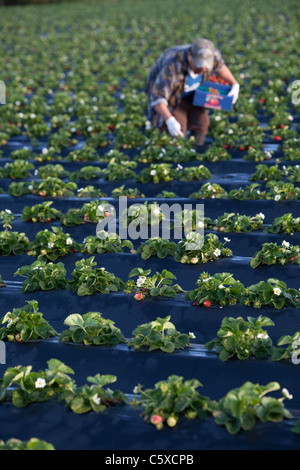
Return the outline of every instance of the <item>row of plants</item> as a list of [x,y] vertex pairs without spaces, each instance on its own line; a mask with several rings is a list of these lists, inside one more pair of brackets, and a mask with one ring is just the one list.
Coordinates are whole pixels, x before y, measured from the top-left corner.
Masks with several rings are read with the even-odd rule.
[[299,200],[300,196],[299,187],[290,182],[276,181],[271,180],[265,183],[264,189],[259,183],[252,183],[249,185],[241,186],[227,191],[220,185],[216,183],[206,183],[201,186],[199,190],[194,192],[189,195],[189,198],[194,199],[217,199],[246,200],[271,200],[276,202],[280,201]]
[[[293,398],[286,388],[282,389],[278,382],[271,382],[264,386],[246,381],[241,387],[229,391],[225,396],[218,401],[213,400],[200,394],[197,389],[202,385],[198,380],[192,379],[184,381],[182,376],[171,375],[166,379],[156,383],[152,389],[145,389],[139,384],[134,388],[135,398],[131,401],[128,396],[119,390],[112,390],[109,386],[117,381],[117,377],[109,374],[103,375],[97,374],[93,377],[87,376],[87,384],[78,387],[72,376],[75,372],[69,367],[57,359],[51,359],[47,362],[48,368],[36,372],[32,370],[32,366],[22,366],[10,367],[5,371],[1,380],[1,402],[11,402],[15,407],[22,408],[28,406],[32,403],[41,403],[55,400],[76,414],[83,414],[91,412],[100,413],[113,406],[131,405],[138,411],[142,410],[142,416],[146,422],[151,423],[158,430],[162,429],[165,423],[172,428],[180,421],[198,419],[203,419],[210,416],[214,418],[216,424],[224,427],[231,434],[250,430],[259,422],[280,422],[285,419],[293,419],[293,414],[284,406],[284,400]],[[281,397],[277,398],[267,395],[281,389]]]
[[[176,180],[184,182],[195,181],[212,178],[212,174],[204,165],[184,167],[178,164],[174,169],[170,163],[153,163],[148,167],[143,169],[137,174],[134,169],[138,163],[131,161],[121,161],[120,163],[114,162],[110,162],[105,169],[92,165],[85,166],[71,173],[65,170],[63,166],[59,164],[49,164],[34,171],[36,179],[27,183],[27,187],[29,185],[35,187],[40,184],[54,180],[70,180],[68,182],[100,180],[105,180],[110,182],[120,180],[134,179],[138,183],[152,183],[156,184]],[[12,163],[6,163],[5,167],[0,167],[0,178],[21,179],[27,179],[33,176],[29,170],[34,169],[34,165],[25,160],[16,160]]]
[[[220,184],[208,182],[203,184],[197,191],[190,193],[187,197],[191,199],[216,199],[247,200],[272,200],[277,201],[296,200],[300,199],[299,187],[290,182],[278,181],[271,180],[266,183],[264,188],[258,183],[254,183],[229,190],[224,189]],[[64,197],[92,198],[107,197],[107,194],[101,188],[90,185],[78,188],[77,182],[66,182],[57,177],[48,177],[44,180],[23,182],[13,182],[8,185],[7,194],[16,197],[21,197],[25,195],[34,195],[40,197],[49,197],[53,198]],[[138,188],[121,186],[112,190],[110,197],[117,198],[121,196],[125,196],[129,198],[142,198],[146,195]],[[190,181],[199,179],[199,168],[194,168],[189,168],[185,177]],[[155,197],[160,198],[175,198],[179,196],[173,191],[163,189]],[[154,172],[150,176],[153,181],[156,177],[156,170],[150,170]],[[168,179],[167,172],[164,177],[164,182]],[[6,194],[6,191],[2,189],[1,193]]]
[[[136,300],[140,301],[149,296],[175,297],[179,293],[184,293],[184,298],[192,301],[193,305],[208,307],[218,304],[222,306],[239,304],[249,307],[259,308],[268,306],[280,309],[287,307],[299,308],[300,294],[296,289],[287,287],[286,283],[276,278],[270,278],[266,281],[261,281],[246,288],[240,281],[234,279],[233,274],[229,273],[217,273],[212,276],[204,272],[199,277],[196,288],[186,292],[177,284],[173,283],[177,276],[165,269],[152,275],[150,269],[135,268],[131,270],[128,276],[129,280],[125,282],[102,267],[98,267],[93,257],[75,262],[75,268],[71,275],[71,279],[67,279],[64,263],[60,262],[55,264],[51,262],[39,261],[21,267],[15,272],[15,276],[25,277],[21,289],[22,293],[43,290],[69,289],[80,296],[90,295],[94,293],[105,293],[121,291],[128,293],[134,293]],[[137,277],[137,280],[131,280],[130,277]]]
[[[52,231],[47,229],[37,233],[34,241],[30,242],[26,235],[22,233],[8,231],[0,232],[0,255],[5,256],[26,254],[34,257],[39,261],[52,262],[71,253],[95,254],[112,253],[123,253],[125,248],[133,254],[140,254],[142,258],[146,260],[153,256],[162,259],[170,256],[177,262],[188,264],[202,264],[225,257],[231,257],[233,252],[224,245],[231,240],[225,237],[223,244],[215,233],[209,233],[203,236],[195,232],[191,232],[177,243],[161,237],[149,238],[135,250],[130,240],[121,240],[117,234],[103,231],[98,232],[97,236],[89,236],[85,238],[84,243],[77,243],[68,233],[64,233],[60,227],[52,227]],[[295,264],[299,265],[300,261],[299,245],[293,245],[284,239],[280,245],[273,242],[262,243],[262,249],[255,253],[250,261],[250,265],[254,269],[261,265],[272,265],[276,263],[284,264]]]
[[250,286],[246,286],[238,280],[235,279],[232,273],[217,273],[213,275],[209,275],[209,273],[203,272],[200,276],[196,283],[197,287],[185,293],[184,297],[192,302],[193,306],[199,306],[210,307],[216,305],[223,307],[227,305],[240,305],[253,308],[273,307],[278,310],[287,307],[299,308],[300,300],[300,292],[296,289],[287,287],[286,283],[276,278],[270,278],[265,281],[263,280]]
[[121,331],[112,320],[103,317],[102,312],[88,312],[82,315],[77,313],[71,314],[64,320],[64,324],[70,328],[64,330],[59,334],[49,323],[44,317],[36,300],[27,301],[27,305],[18,308],[14,308],[11,312],[7,312],[1,320],[2,327],[0,329],[0,339],[7,341],[21,343],[58,337],[59,342],[76,343],[81,343],[88,346],[93,345],[98,346],[109,345],[126,344],[129,348],[134,347],[135,350],[143,349],[141,350],[152,351],[158,349],[167,353],[171,353],[177,349],[184,349],[190,345],[190,339],[196,336],[191,332],[188,334],[178,332],[174,324],[170,322],[170,316],[163,318],[157,317],[156,320],[136,327],[132,332],[133,336],[130,340],[126,339]]
[[[71,173],[65,171],[62,165],[54,162],[88,162],[93,163],[100,162],[121,164],[129,161],[147,164],[156,162],[163,163],[172,163],[180,164],[185,162],[200,161],[213,163],[229,160],[233,158],[230,152],[231,149],[226,145],[221,146],[214,142],[203,153],[198,153],[194,147],[194,141],[193,137],[186,139],[180,138],[174,139],[165,133],[160,134],[157,130],[153,130],[149,136],[144,147],[132,157],[119,149],[113,148],[107,151],[99,152],[92,146],[88,145],[84,142],[81,148],[69,151],[66,156],[59,152],[55,152],[53,147],[47,148],[43,148],[40,153],[32,151],[25,147],[16,150],[12,150],[8,156],[9,160],[20,160],[31,164],[35,162],[52,162],[40,168],[39,177],[43,177],[47,173],[56,175],[63,174],[67,176]],[[287,161],[295,161],[299,160],[299,149],[296,147],[284,147],[279,151],[269,150],[249,146],[246,153],[244,147],[239,148],[242,160],[257,162],[261,162],[268,161],[275,158],[277,163]],[[213,117],[214,120],[225,119],[216,113]],[[30,171],[34,169],[34,165],[26,168]],[[3,158],[3,151],[0,151],[0,158]],[[15,166],[10,167],[10,169],[14,171]]]
[[154,255],[161,259],[171,255],[176,262],[197,264],[204,263],[224,257],[232,257],[232,251],[225,247],[226,241],[222,243],[216,234],[211,233],[207,234],[202,237],[198,233],[192,232],[187,234],[186,238],[181,239],[177,244],[169,240],[158,237],[149,239],[145,242],[141,243],[137,250],[134,249],[133,244],[130,240],[121,240],[119,235],[115,233],[109,233],[105,231],[99,231],[96,236],[87,236],[82,243],[77,243],[68,233],[64,233],[61,227],[52,227],[51,231],[47,229],[37,233],[34,240],[30,242],[26,235],[23,233],[8,231],[0,232],[0,255],[5,256],[26,254],[34,257],[39,261],[55,261],[59,258],[72,253],[92,254],[115,253],[123,253],[125,249],[134,254],[141,254],[142,259],[147,259]]
[[[68,315],[63,322],[68,328],[59,334],[44,317],[36,300],[27,301],[27,305],[18,308],[14,308],[12,312],[7,312],[1,319],[0,340],[21,343],[58,337],[59,342],[80,343],[89,346],[111,346],[121,344],[125,344],[130,348],[149,352],[157,350],[172,354],[175,350],[189,348],[191,339],[197,338],[193,332],[185,333],[179,332],[170,320],[170,314],[164,318],[158,317],[153,321],[137,326],[132,333],[132,337],[128,340],[112,320],[103,317],[102,312],[88,312],[82,315],[75,313]],[[270,357],[272,361],[289,360],[293,358],[297,364],[297,348],[300,343],[300,332],[296,332],[292,335],[284,335],[279,338],[275,347],[271,338],[265,328],[276,324],[269,318],[261,315],[257,317],[238,318],[224,317],[216,337],[205,344],[206,350],[215,352],[223,362],[233,358],[244,360],[254,357],[261,359]]]
[[[174,212],[174,222],[171,222],[170,229],[174,230],[180,228],[184,228],[185,233],[198,230],[202,228],[222,232],[234,232],[238,233],[245,232],[258,231],[264,229],[268,233],[286,233],[290,234],[300,231],[300,221],[299,217],[293,217],[292,213],[287,213],[274,219],[272,223],[264,227],[265,214],[261,212],[254,216],[250,216],[233,212],[229,213],[225,212],[214,220],[209,217],[204,217],[202,211],[195,209],[185,209],[183,210]],[[107,216],[117,217],[115,206],[106,201],[101,201],[96,199],[84,204],[81,208],[71,208],[65,213],[53,207],[51,207],[54,201],[45,201],[42,203],[31,206],[24,206],[20,217],[22,222],[43,223],[58,222],[63,225],[68,227],[90,223],[97,223],[104,220]],[[130,225],[155,225],[166,219],[164,207],[156,202],[150,203],[146,202],[142,204],[133,204],[128,208],[123,209],[120,215],[120,222],[121,226],[126,227]],[[0,211],[0,223],[3,227],[5,231],[12,228],[12,223],[15,218],[10,209]]]
[[[19,275],[26,278],[23,282],[22,293],[31,292],[38,290],[46,290],[67,289],[72,291],[81,296],[90,295],[97,292],[104,293],[123,291],[127,293],[136,292],[140,286],[141,282],[145,283],[144,294],[152,296],[162,295],[168,297],[176,297],[176,294],[183,291],[181,287],[177,284],[172,284],[176,277],[173,273],[165,269],[150,276],[151,270],[144,271],[142,268],[135,268],[129,272],[128,278],[139,277],[136,281],[129,279],[126,283],[112,273],[107,271],[102,267],[98,267],[92,256],[91,258],[78,260],[75,264],[75,268],[71,275],[71,279],[67,279],[65,266],[63,262],[56,263],[41,261],[36,261],[30,265],[21,266],[15,273],[15,277]],[[139,276],[144,276],[142,282]]]
[[15,438],[11,438],[6,441],[0,440],[0,450],[5,450],[9,451],[16,450],[25,450],[29,451],[33,450],[40,451],[44,451],[55,450],[54,446],[50,443],[37,438],[31,438],[27,441],[23,441]]

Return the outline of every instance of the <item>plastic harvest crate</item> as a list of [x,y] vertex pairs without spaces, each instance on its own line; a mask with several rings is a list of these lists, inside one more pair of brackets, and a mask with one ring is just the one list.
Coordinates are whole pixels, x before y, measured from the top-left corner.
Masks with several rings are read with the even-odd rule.
[[231,86],[227,85],[220,84],[212,82],[206,81],[201,84],[197,90],[195,90],[193,104],[196,106],[227,111],[230,111],[232,108],[232,102],[233,98],[232,96],[228,97],[227,94],[231,90]]

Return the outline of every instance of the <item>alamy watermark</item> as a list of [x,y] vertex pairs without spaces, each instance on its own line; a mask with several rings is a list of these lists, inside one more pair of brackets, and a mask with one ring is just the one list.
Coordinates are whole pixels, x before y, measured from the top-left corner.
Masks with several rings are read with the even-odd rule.
[[294,80],[291,85],[291,89],[294,90],[295,88],[295,90],[292,94],[292,103],[295,105],[299,105],[300,103],[300,80]]
[[96,229],[96,236],[103,239],[108,235],[117,234],[120,239],[140,240],[146,240],[150,238],[160,237],[166,239],[171,239],[171,229],[174,240],[180,240],[185,237],[187,241],[186,250],[198,250],[202,248],[204,240],[204,204],[197,204],[195,209],[192,204],[182,204],[177,203],[169,204],[165,203],[159,204],[155,202],[150,204],[134,203],[128,206],[128,198],[120,195],[117,212],[114,205],[104,202],[97,207],[96,215],[99,219]]
[[4,342],[2,341],[0,341],[0,364],[6,364],[6,346]]
[[300,362],[300,357],[297,356],[300,356],[300,339],[293,341],[292,346],[292,363],[296,365],[298,365]]
[[6,104],[6,87],[4,82],[0,80],[0,104]]

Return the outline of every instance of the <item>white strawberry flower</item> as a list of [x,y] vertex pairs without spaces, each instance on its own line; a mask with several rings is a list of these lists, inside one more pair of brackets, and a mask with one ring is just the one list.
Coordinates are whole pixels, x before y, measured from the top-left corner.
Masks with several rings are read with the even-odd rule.
[[264,220],[265,219],[265,215],[261,212],[258,214],[261,219]]
[[152,176],[156,175],[156,171],[157,170],[153,169],[150,171],[150,175]]
[[191,339],[195,339],[196,337],[194,333],[193,332],[189,332],[189,336]]
[[273,291],[275,295],[279,296],[282,292],[280,288],[276,287],[272,289],[274,290]]
[[290,243],[284,240],[283,239],[282,245],[288,248],[290,245]]
[[293,399],[293,395],[289,393],[289,391],[285,388],[283,388],[282,391],[283,395],[288,399],[290,400]]
[[35,382],[35,388],[44,388],[46,386],[46,382],[44,378],[38,378]]
[[66,241],[66,244],[69,245],[73,244],[73,242],[72,238],[68,237]]
[[258,335],[257,333],[257,338],[262,339],[268,339],[269,337],[270,336],[266,333],[259,333]]
[[221,255],[221,250],[217,248],[214,252],[214,255],[218,257],[219,256]]
[[275,195],[274,199],[275,201],[279,201],[281,198],[282,197],[278,194],[276,195]]
[[97,405],[99,405],[101,403],[101,399],[97,393],[93,395],[92,398],[93,402]]

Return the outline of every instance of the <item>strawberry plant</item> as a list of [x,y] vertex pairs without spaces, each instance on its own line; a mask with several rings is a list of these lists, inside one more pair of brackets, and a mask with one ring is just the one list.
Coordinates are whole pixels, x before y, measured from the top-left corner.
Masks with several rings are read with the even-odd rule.
[[277,217],[273,220],[272,224],[268,226],[263,230],[266,231],[264,232],[277,234],[278,233],[283,233],[292,234],[296,232],[300,232],[300,217],[293,217],[292,213],[287,213],[282,216],[278,217]]
[[191,290],[184,294],[184,298],[192,301],[193,305],[203,305],[205,301],[209,301],[212,305],[214,304],[223,306],[230,305],[234,305],[240,302],[240,300],[244,294],[245,288],[241,282],[234,279],[233,274],[227,273],[217,273],[210,277],[208,273],[203,272],[198,279],[196,289]]
[[223,232],[249,232],[263,229],[263,221],[262,217],[258,214],[255,216],[249,216],[232,213],[225,213],[212,222],[212,226],[213,230],[217,230]]
[[61,218],[61,223],[66,226],[70,226],[79,225],[87,223],[96,223],[105,218],[106,216],[106,212],[105,208],[109,206],[109,203],[106,201],[101,202],[97,199],[84,204],[81,208],[70,208]]
[[[197,234],[193,233],[188,234],[186,238],[181,240],[177,243],[174,258],[175,261],[180,262],[184,264],[197,264],[206,263],[210,261],[225,257],[232,257],[232,252],[229,248],[225,247],[223,243],[219,239],[217,235],[211,233],[207,234],[203,237],[203,245],[200,241]],[[197,249],[197,244],[202,247]],[[194,248],[191,246],[195,244]]]
[[68,153],[66,157],[66,161],[77,162],[89,162],[98,161],[99,159],[99,155],[95,148],[91,146],[84,144],[81,148],[77,150],[73,150]]
[[254,384],[250,382],[245,382],[242,386],[231,390],[223,397],[219,401],[216,408],[213,412],[216,424],[224,426],[229,433],[234,435],[241,431],[247,431],[254,427],[257,421],[264,422],[270,421],[273,422],[279,422],[285,419],[291,419],[292,415],[285,407],[283,402],[286,397],[285,389],[282,389],[283,396],[280,398],[271,397],[266,396],[267,394],[280,389],[280,385],[276,382],[271,382],[264,386],[258,384]]
[[111,193],[111,197],[116,198],[123,196],[127,197],[128,199],[143,198],[146,196],[137,188],[125,188],[125,185],[121,185],[120,187],[117,187],[113,189]]
[[300,259],[299,246],[290,245],[290,243],[284,240],[280,246],[276,243],[269,242],[262,245],[262,249],[255,253],[250,261],[250,265],[254,270],[260,265],[271,265],[277,263],[284,265],[288,263],[295,264],[300,264]]
[[26,233],[21,233],[14,231],[5,230],[5,231],[0,232],[0,256],[19,255],[24,254],[28,250],[29,246],[29,240],[25,234]]
[[100,188],[95,188],[94,186],[90,185],[87,186],[82,188],[78,188],[76,196],[79,198],[92,198],[107,197],[107,194],[103,192]]
[[59,397],[59,401],[64,401],[65,406],[73,412],[77,414],[84,414],[92,411],[97,413],[101,413],[108,408],[118,405],[129,404],[129,399],[120,390],[113,390],[104,387],[117,381],[116,376],[110,375],[103,375],[97,374],[93,377],[91,376],[87,377],[87,381],[92,385],[86,385],[79,387],[74,383],[64,389]]
[[269,180],[275,181],[279,181],[283,179],[286,175],[285,171],[278,168],[278,164],[273,165],[268,167],[268,166],[264,164],[261,164],[256,166],[256,172],[248,179],[251,181],[271,181]]
[[168,256],[174,256],[176,248],[176,244],[167,239],[164,239],[160,237],[154,237],[156,238],[151,238],[144,242],[138,247],[137,252],[139,254],[141,254],[142,259],[148,259],[152,256],[156,256],[158,258],[162,259]]
[[197,154],[197,160],[209,162],[215,163],[213,162],[225,161],[229,160],[232,158],[230,154],[224,147],[220,146],[215,145],[217,144],[212,143],[209,148],[209,149],[204,152],[205,153]]
[[252,356],[259,358],[265,358],[270,356],[273,351],[273,344],[271,339],[267,333],[263,328],[267,326],[274,326],[274,322],[267,317],[259,316],[258,318],[248,317],[246,321],[241,317],[236,318],[230,317],[223,318],[220,328],[217,334],[217,338],[206,343],[205,347],[210,351],[215,351],[223,362],[235,357],[236,357],[240,360],[244,360]]
[[52,207],[53,201],[44,201],[46,202],[29,207],[30,206],[25,206],[22,211],[21,218],[22,221],[35,223],[39,222],[43,223],[47,223],[51,222],[55,220],[59,220],[62,215],[60,211]]
[[14,308],[12,312],[8,312],[2,317],[0,321],[3,326],[0,330],[0,339],[4,340],[20,342],[25,342],[30,340],[45,339],[59,335],[44,318],[43,313],[39,311],[38,301],[32,300],[27,302],[27,305],[19,308]]
[[47,363],[49,368],[36,372],[32,371],[32,366],[23,366],[9,367],[4,373],[0,387],[2,400],[8,401],[12,401],[13,405],[19,408],[25,407],[32,403],[42,403],[56,398],[61,394],[65,387],[70,388],[73,382],[70,376],[74,373],[72,369],[68,367],[60,361],[56,359],[50,359]]
[[119,163],[113,161],[113,158],[108,164],[106,169],[104,171],[104,179],[108,180],[109,181],[114,181],[122,179],[125,179],[136,178],[136,174],[134,170],[137,166],[136,162],[130,161],[126,161]]
[[70,328],[61,332],[59,340],[61,342],[67,342],[82,343],[86,345],[113,345],[122,343],[126,343],[126,340],[119,328],[117,328],[112,320],[103,318],[102,313],[98,312],[89,312],[81,316],[77,313],[69,315],[64,321],[64,324]]
[[104,174],[104,171],[100,168],[96,166],[88,165],[90,166],[85,166],[74,172],[70,175],[70,181],[74,181],[82,179],[82,180],[89,181],[103,178]]
[[66,171],[64,167],[60,164],[48,164],[43,166],[42,166],[37,170],[37,174],[36,175],[38,178],[43,180],[49,178],[59,178],[61,179],[70,177],[70,172]]
[[266,199],[271,199],[277,202],[284,200],[300,200],[300,188],[296,186],[292,183],[287,183],[280,181],[277,182],[273,181],[269,181],[265,184],[267,188],[270,188],[266,195]]
[[256,200],[265,199],[266,194],[265,190],[261,191],[260,186],[260,185],[256,183],[252,183],[252,184],[243,188],[241,187],[237,189],[233,189],[229,191],[228,195],[229,199],[244,200]]
[[57,263],[55,264],[51,262],[48,263],[44,261],[36,261],[30,265],[26,265],[21,267],[16,271],[14,275],[17,276],[19,275],[26,278],[23,282],[21,293],[31,292],[38,290],[46,290],[67,289],[66,271],[63,263]]
[[98,232],[96,236],[89,236],[85,238],[81,252],[90,254],[99,253],[97,254],[106,253],[119,253],[123,252],[125,247],[129,250],[133,250],[133,243],[129,240],[121,240],[118,234],[114,233],[109,233],[102,230]]
[[25,160],[17,159],[19,160],[16,160],[11,163],[6,163],[5,166],[0,168],[0,177],[2,178],[21,179],[25,179],[30,177],[31,175],[30,171],[34,169],[34,165]]
[[81,245],[74,241],[74,239],[70,237],[68,233],[64,233],[61,227],[56,227],[51,227],[52,233],[50,230],[46,229],[37,233],[34,241],[32,241],[29,245],[28,255],[36,257],[40,261],[54,261],[58,258],[74,252],[80,251]]
[[196,199],[212,199],[227,198],[228,194],[226,190],[216,183],[212,183],[208,182],[209,183],[204,183],[201,187],[197,192],[194,192],[189,195],[189,198]]
[[138,277],[136,281],[129,279],[124,288],[124,292],[129,293],[135,292],[135,298],[138,300],[143,300],[146,296],[157,297],[155,296],[172,297],[176,297],[178,293],[184,292],[182,288],[177,284],[172,284],[176,277],[174,274],[164,269],[161,273],[157,272],[154,275],[150,276],[152,270],[144,270],[138,267],[131,270],[128,276],[129,278],[134,277]]
[[176,170],[173,169],[171,164],[165,163],[160,163],[158,164],[152,164],[148,167],[143,169],[136,177],[137,182],[145,184],[152,182],[156,184],[163,182],[168,182],[172,180],[176,177]]
[[203,165],[199,165],[198,167],[188,167],[184,168],[178,172],[177,177],[179,181],[188,182],[196,180],[207,179],[211,178],[212,176],[210,171]]
[[52,444],[37,438],[31,438],[27,441],[22,441],[18,439],[13,438],[9,438],[6,442],[1,440],[0,443],[0,450],[33,450],[44,451],[42,450],[50,451],[55,450],[54,446]]
[[175,325],[170,322],[170,316],[163,318],[157,317],[156,320],[150,322],[139,326],[132,332],[133,336],[131,342],[135,350],[145,349],[150,352],[158,349],[167,353],[171,353],[178,349],[183,349],[189,346],[190,340],[188,334],[183,334],[177,331]]
[[115,276],[114,274],[107,271],[102,267],[98,268],[96,262],[94,262],[94,256],[87,259],[81,259],[75,263],[75,269],[73,270],[71,279],[68,284],[70,289],[80,296],[90,295],[97,292],[103,293],[116,292],[124,289],[125,283],[120,278]]
[[292,360],[294,353],[297,358],[297,349],[300,343],[300,332],[296,331],[293,335],[284,335],[279,338],[277,342],[277,346],[274,350],[272,354],[271,358],[273,361],[288,360]]
[[56,197],[63,196],[67,197],[69,196],[73,196],[77,188],[77,184],[73,182],[65,182],[61,179],[56,177],[48,177],[38,182],[34,182],[30,185],[28,187],[31,193],[43,197]]
[[170,427],[175,427],[179,420],[184,419],[190,420],[195,419],[203,419],[211,412],[215,405],[210,399],[200,394],[197,389],[203,385],[197,380],[193,379],[184,381],[182,376],[170,375],[167,379],[157,382],[152,389],[147,389],[143,390],[143,386],[139,384],[136,388],[140,394],[139,398],[135,397],[131,404],[137,408],[142,406],[142,415],[145,421],[153,425],[159,430],[166,424]]
[[300,293],[296,289],[288,288],[285,282],[270,277],[267,281],[260,281],[257,283],[249,286],[245,291],[245,295],[242,304],[256,308],[260,308],[264,306],[273,307],[278,310],[284,307],[293,307],[300,308]]

